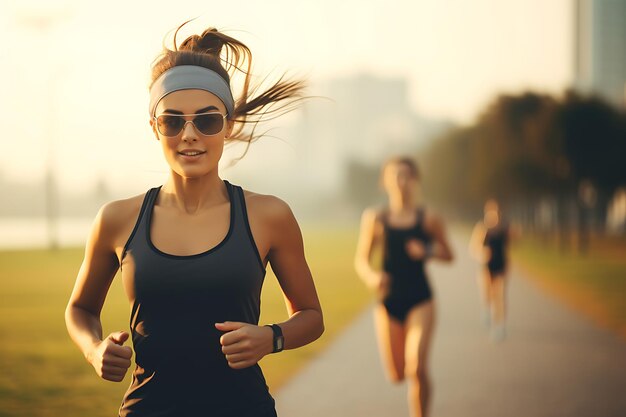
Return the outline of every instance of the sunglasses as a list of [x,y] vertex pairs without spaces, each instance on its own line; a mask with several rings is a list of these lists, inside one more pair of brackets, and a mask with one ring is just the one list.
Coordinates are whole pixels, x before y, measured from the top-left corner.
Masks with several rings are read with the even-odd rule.
[[[198,132],[206,136],[216,135],[224,129],[226,116],[218,112],[206,112],[208,113],[188,114],[162,114],[154,118],[156,122],[158,132],[162,135],[168,137],[173,137],[178,135],[185,127],[187,123],[192,123]],[[196,116],[191,120],[186,120],[184,116]]]

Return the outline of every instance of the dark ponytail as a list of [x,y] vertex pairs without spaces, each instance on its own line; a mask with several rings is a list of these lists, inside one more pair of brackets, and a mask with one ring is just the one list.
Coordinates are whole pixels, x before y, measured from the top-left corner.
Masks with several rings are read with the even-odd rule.
[[[239,93],[232,91],[235,99],[235,109],[233,115],[229,115],[229,119],[234,121],[235,125],[229,141],[239,141],[247,144],[242,157],[247,153],[250,143],[262,136],[255,133],[259,122],[272,119],[293,110],[299,101],[303,99],[304,82],[300,80],[287,80],[283,74],[273,85],[263,91],[259,91],[261,86],[251,86],[252,55],[250,49],[243,43],[213,28],[208,28],[200,35],[195,34],[186,38],[178,46],[176,38],[179,30],[190,21],[179,26],[174,33],[173,48],[164,47],[163,51],[155,60],[152,66],[151,84],[163,73],[173,67],[183,65],[192,65],[201,66],[215,71],[230,85],[231,77],[238,73],[244,76],[243,84]],[[251,129],[244,129],[248,124]]]

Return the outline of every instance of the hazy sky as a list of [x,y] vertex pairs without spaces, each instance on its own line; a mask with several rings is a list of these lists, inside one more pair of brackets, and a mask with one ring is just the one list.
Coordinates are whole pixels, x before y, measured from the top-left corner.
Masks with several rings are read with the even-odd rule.
[[[0,2],[0,74],[3,84],[0,106],[4,152],[0,154],[0,176],[23,181],[42,178],[49,148],[54,148],[57,171],[63,186],[87,187],[98,174],[113,185],[140,184],[153,185],[161,181],[167,169],[149,129],[147,118],[147,87],[150,63],[159,51],[165,34],[186,19],[198,17],[184,34],[213,25],[244,41],[253,51],[259,76],[289,70],[315,81],[365,72],[382,76],[401,76],[409,79],[411,102],[415,110],[427,116],[448,118],[468,124],[497,91],[515,92],[529,87],[558,93],[572,81],[571,24],[572,3],[568,0],[400,0],[223,1],[65,1],[23,0],[12,5]],[[32,20],[55,16],[56,23],[47,30],[38,30]]]

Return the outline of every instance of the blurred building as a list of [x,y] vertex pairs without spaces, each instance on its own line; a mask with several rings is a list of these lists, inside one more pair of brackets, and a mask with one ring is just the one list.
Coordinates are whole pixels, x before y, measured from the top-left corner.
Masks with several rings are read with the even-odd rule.
[[438,134],[449,127],[449,123],[430,119],[419,115],[411,107],[408,97],[408,82],[404,77],[384,78],[366,74],[329,80],[316,89],[325,98],[313,100],[306,105],[301,118],[295,126],[294,137],[298,138],[298,154],[301,159],[299,163],[301,167],[309,167],[308,172],[316,174],[306,180],[307,186],[325,191],[337,191],[345,185],[346,169],[350,161],[365,165],[378,166],[388,156],[407,153],[414,154]]
[[626,0],[576,0],[574,21],[575,35],[575,85],[580,91],[597,93],[617,106],[624,106],[626,102]]

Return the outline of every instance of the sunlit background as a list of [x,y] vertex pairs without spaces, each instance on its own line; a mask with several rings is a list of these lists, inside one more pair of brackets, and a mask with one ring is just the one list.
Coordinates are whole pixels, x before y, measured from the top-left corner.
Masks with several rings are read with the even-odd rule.
[[[175,7],[169,2],[31,1],[2,3],[1,14],[3,92],[0,113],[6,152],[0,155],[0,187],[13,197],[2,205],[2,216],[42,216],[45,205],[43,186],[47,181],[57,195],[50,203],[62,218],[70,216],[92,217],[97,208],[92,202],[137,194],[165,180],[168,171],[149,128],[146,107],[150,65],[170,31],[189,18],[195,18],[182,35],[188,35],[213,25],[244,41],[253,50],[257,78],[288,73],[308,80],[310,95],[325,97],[309,101],[309,106],[274,124],[269,136],[252,147],[246,158],[222,174],[258,191],[283,195],[305,217],[310,201],[320,201],[320,196],[334,197],[346,191],[348,161],[375,166],[388,154],[421,150],[449,127],[471,123],[498,92],[517,93],[530,88],[558,95],[574,82],[574,7],[570,1],[435,1],[303,2],[296,7],[292,2],[213,2],[189,1]],[[229,155],[236,158],[240,150],[232,149]],[[2,246],[12,245],[3,238]]]
[[[182,38],[213,26],[244,42],[253,52],[255,80],[275,79],[284,73],[307,81],[310,98],[297,110],[264,126],[268,134],[252,145],[246,157],[232,165],[244,148],[230,145],[221,163],[221,176],[254,191],[278,195],[290,203],[304,230],[312,265],[329,312],[344,318],[328,329],[329,341],[369,299],[351,268],[360,212],[366,207],[386,202],[378,184],[380,166],[388,156],[406,154],[417,159],[423,174],[423,202],[443,214],[457,243],[466,244],[468,226],[480,219],[483,202],[490,196],[501,200],[507,217],[521,225],[525,235],[513,256],[543,287],[611,332],[626,336],[626,0],[452,0],[180,1],[132,1],[26,0],[0,2],[0,127],[0,269],[1,316],[22,318],[0,321],[0,415],[60,415],[35,411],[38,401],[60,411],[80,385],[87,400],[77,408],[90,411],[91,399],[113,411],[124,388],[97,385],[64,331],[60,316],[42,353],[32,346],[41,314],[58,314],[69,295],[89,227],[99,207],[107,201],[139,194],[166,181],[169,169],[149,127],[147,107],[150,65],[177,25],[194,18],[182,31]],[[119,287],[107,305],[110,322],[125,324],[127,304]],[[63,364],[64,376],[34,383],[27,377],[43,370],[56,373],[55,362]],[[268,380],[283,384],[293,370],[272,373]],[[265,303],[283,314],[282,298]],[[351,279],[339,283],[332,278],[337,271]],[[24,367],[18,372],[8,364],[14,359]],[[309,360],[307,350],[293,362]],[[43,287],[39,279],[54,271]],[[28,303],[20,302],[22,294],[31,294]],[[16,395],[26,386],[32,394]],[[16,337],[6,344],[7,333]]]

